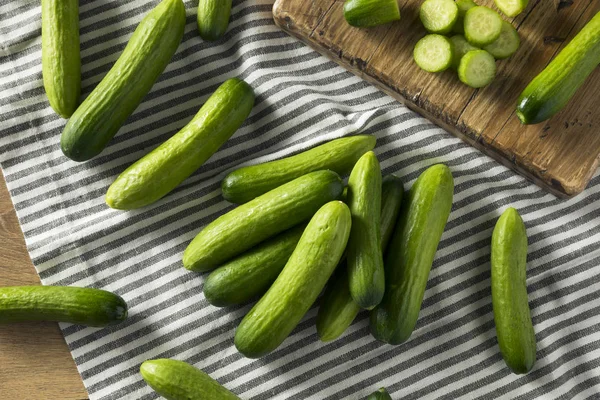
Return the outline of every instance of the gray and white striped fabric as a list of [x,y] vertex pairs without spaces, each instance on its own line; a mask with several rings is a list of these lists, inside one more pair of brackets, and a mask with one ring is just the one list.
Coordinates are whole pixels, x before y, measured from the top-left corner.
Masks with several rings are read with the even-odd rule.
[[[437,127],[279,30],[272,22],[272,0],[234,1],[231,24],[223,41],[206,43],[198,37],[195,20],[196,1],[186,1],[188,18],[183,43],[159,80],[102,155],[86,163],[74,163],[61,154],[58,138],[65,123],[50,108],[43,91],[41,72],[40,5],[38,0],[0,0],[0,161],[24,232],[29,252],[44,284],[98,287],[120,293],[130,305],[130,318],[125,324],[105,330],[66,325],[61,326],[91,399],[157,399],[137,371],[144,360],[169,357],[194,363],[244,399],[358,399],[384,385],[396,399],[541,398],[545,399],[600,398],[600,176],[595,176],[586,192],[571,201],[560,201]],[[183,249],[203,226],[232,207],[220,196],[219,183],[226,173],[238,167],[283,157],[331,139],[359,132],[374,134],[378,139],[377,154],[385,173],[397,173],[408,187],[425,168],[440,161],[451,167],[456,183],[454,206],[433,266],[417,328],[408,342],[392,348],[371,338],[364,312],[340,339],[328,344],[319,343],[315,328],[315,306],[279,349],[261,360],[246,360],[233,347],[234,329],[250,307],[216,308],[209,305],[201,294],[204,276],[184,270],[180,262]],[[236,75],[248,81],[257,93],[256,107],[242,128],[201,169],[163,200],[140,211],[124,212],[109,209],[102,199],[110,183],[123,169],[184,126],[221,82]],[[501,358],[496,341],[490,294],[489,240],[496,219],[507,206],[517,207],[526,222],[529,238],[528,288],[538,344],[538,360],[534,370],[526,376],[511,375]],[[82,0],[80,5],[83,90],[87,95],[110,68],[143,15],[158,3],[154,0]]]

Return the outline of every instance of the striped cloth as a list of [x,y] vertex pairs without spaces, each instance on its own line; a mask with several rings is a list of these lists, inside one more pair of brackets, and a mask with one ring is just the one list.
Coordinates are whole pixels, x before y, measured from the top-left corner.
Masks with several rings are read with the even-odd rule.
[[[411,111],[280,31],[272,22],[272,0],[234,0],[231,23],[224,39],[214,44],[201,41],[195,24],[195,1],[186,1],[187,21],[184,38],[174,58],[151,91],[103,153],[87,163],[74,163],[61,154],[58,139],[65,122],[50,109],[41,82],[40,7],[38,0],[0,0],[0,160],[31,256],[44,284],[97,287],[120,293],[131,307],[128,322],[106,330],[60,325],[91,399],[153,399],[158,397],[142,380],[137,369],[143,360],[168,357],[192,362],[244,399],[358,399],[385,385],[395,399],[541,398],[545,399],[600,398],[600,176],[596,176],[583,194],[569,201],[558,200]],[[287,156],[322,142],[356,132],[371,133],[379,138],[376,151],[385,174],[396,173],[408,187],[427,166],[442,162],[451,167],[456,183],[454,205],[431,272],[417,327],[408,343],[394,347],[377,342],[370,336],[365,312],[340,339],[328,344],[320,343],[315,333],[315,306],[280,348],[260,360],[245,359],[233,347],[234,329],[250,307],[216,308],[207,304],[202,293],[204,276],[182,269],[181,252],[203,226],[232,207],[220,196],[219,183],[226,173],[238,167]],[[125,212],[109,209],[102,200],[109,185],[122,170],[184,126],[218,85],[233,75],[247,80],[257,92],[256,106],[245,124],[202,168],[162,201],[138,211]],[[500,356],[495,333],[490,294],[490,237],[496,219],[507,206],[517,207],[525,220],[529,236],[528,290],[538,344],[537,365],[526,377],[510,373]],[[114,63],[140,19],[157,1],[82,0],[80,8],[83,92],[87,95]]]

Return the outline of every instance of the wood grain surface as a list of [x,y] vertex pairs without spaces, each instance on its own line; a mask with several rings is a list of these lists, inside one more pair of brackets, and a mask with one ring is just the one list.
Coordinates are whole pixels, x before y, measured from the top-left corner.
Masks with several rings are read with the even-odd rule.
[[[0,325],[0,400],[79,400],[88,398],[87,394],[57,323],[22,323],[20,324]],[[0,174],[0,286],[19,285],[36,285],[40,282],[26,249],[24,240],[13,205],[8,193],[3,175]]]
[[[498,74],[493,83],[482,89],[476,90],[463,85],[452,70],[437,74],[427,73],[419,68],[412,59],[414,44],[426,34],[418,17],[418,10],[422,0],[399,0],[401,11],[401,21],[370,29],[353,28],[343,19],[343,0],[276,0],[273,11],[275,21],[281,28],[305,42],[317,50],[467,142],[560,197],[571,197],[583,191],[597,168],[600,154],[600,94],[600,67],[596,70],[564,110],[545,123],[523,127],[514,113],[518,96],[530,80],[542,70],[554,56],[600,9],[600,0],[531,0],[526,11],[512,20],[521,37],[522,45],[516,54],[507,60],[498,61]],[[478,4],[493,7],[493,0],[480,0]]]

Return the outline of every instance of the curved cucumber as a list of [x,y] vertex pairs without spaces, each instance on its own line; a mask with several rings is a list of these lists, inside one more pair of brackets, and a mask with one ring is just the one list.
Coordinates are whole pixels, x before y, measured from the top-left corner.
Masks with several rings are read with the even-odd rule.
[[547,66],[544,70],[531,81],[521,94],[517,102],[517,116],[523,124],[534,124],[542,122],[550,118],[561,110],[583,84],[588,77],[600,63],[600,11],[582,29]]
[[208,302],[213,305],[221,307],[245,303],[264,294],[275,280],[287,262],[295,248],[303,232],[306,225],[301,224],[260,244],[216,269],[208,277],[204,283],[203,292]]
[[183,264],[188,269],[196,271],[208,271],[265,240],[308,219],[324,204],[339,197],[343,189],[341,178],[335,172],[325,170],[312,172],[285,184],[221,216],[205,227],[192,241],[185,250],[183,256]]
[[78,0],[42,0],[42,69],[44,86],[50,105],[54,111],[64,118],[69,118],[76,109],[79,102],[81,84],[80,61],[79,22]]
[[239,400],[239,398],[231,392],[223,387],[218,382],[202,371],[185,362],[169,359],[159,359],[155,360],[148,360],[142,363],[140,367],[140,372],[143,378],[149,386],[159,394],[168,400],[205,400],[209,399],[222,400]]
[[536,341],[529,308],[526,281],[527,236],[524,224],[518,212],[512,208],[508,208],[499,219],[493,231],[491,247],[491,273],[492,299],[496,329],[500,350],[506,363],[512,371],[518,374],[526,373],[532,369],[536,359]]
[[[335,273],[330,280],[326,288],[319,307],[316,323],[317,331],[321,341],[326,342],[338,338],[353,322],[361,308],[352,298],[350,293],[346,263],[342,262],[337,268]],[[403,185],[400,179],[392,174],[383,179],[382,188],[381,220],[380,224],[382,250],[384,254],[391,237],[399,212],[403,195]]]
[[381,200],[382,182],[380,166],[375,154],[371,150],[361,157],[351,172],[348,183],[348,203],[352,216],[352,228],[347,250],[348,275],[350,292],[355,302],[363,308],[370,309],[377,305],[383,297],[385,286],[385,280],[381,244],[380,220],[381,216]]
[[226,31],[228,26],[231,13],[232,0],[199,0],[197,14],[197,22],[200,35],[204,40],[213,41],[218,40]]
[[294,156],[253,166],[243,167],[228,174],[222,182],[223,197],[228,201],[239,204],[244,203],[281,185],[310,172],[319,170],[328,169],[336,172],[341,175],[348,174],[358,159],[366,152],[374,148],[376,140],[374,136],[359,135],[334,140]]
[[0,288],[0,323],[35,321],[48,321],[65,322],[95,327],[100,327],[122,323],[127,317],[127,305],[121,297],[108,291],[90,288],[47,286],[17,286]]
[[373,393],[367,397],[367,400],[392,400],[390,395],[388,393],[385,388],[380,388],[379,390]]
[[295,250],[281,273],[267,292],[242,320],[235,333],[235,347],[248,358],[257,358],[263,356],[276,349],[294,329],[319,295],[340,260],[348,241],[352,220],[348,207],[340,201],[333,201],[326,204],[317,211],[308,224]]
[[74,161],[87,161],[101,152],[149,91],[174,54],[183,36],[185,24],[185,9],[181,0],[162,0],[139,24],[119,58],[108,73],[72,115],[64,129],[61,138],[61,147],[64,154]]
[[356,27],[372,27],[389,23],[401,19],[400,12],[397,0],[347,0],[344,4],[344,16],[349,25]]
[[226,81],[218,88],[189,123],[172,137],[126,169],[110,186],[106,195],[106,203],[112,208],[126,210],[139,208],[155,202],[167,194],[193,173],[221,147],[241,125],[251,111],[254,103],[254,95],[251,87],[244,81],[234,78]]
[[392,344],[400,344],[409,338],[416,324],[425,290],[430,269],[451,209],[454,188],[452,175],[447,166],[439,164],[429,168],[419,176],[402,205],[397,225],[386,255],[386,290],[383,300],[371,313],[371,331],[376,339]]

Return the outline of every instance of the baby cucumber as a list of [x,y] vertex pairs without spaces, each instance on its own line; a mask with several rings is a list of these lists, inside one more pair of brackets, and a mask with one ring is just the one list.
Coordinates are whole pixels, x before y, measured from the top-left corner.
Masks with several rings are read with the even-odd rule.
[[413,57],[417,65],[422,69],[428,72],[440,72],[449,68],[452,64],[454,51],[453,46],[450,40],[444,36],[437,34],[429,34],[418,41],[414,48]]
[[340,201],[333,201],[326,204],[317,211],[308,224],[296,248],[279,276],[267,292],[244,318],[236,330],[234,343],[237,349],[245,356],[251,358],[261,357],[276,349],[294,329],[312,305],[322,290],[341,258],[347,243],[352,223],[352,218],[348,207]]
[[498,13],[491,9],[483,6],[477,6],[469,9],[466,13],[464,19],[464,31],[466,39],[472,44],[476,46],[485,46],[497,40],[501,33],[502,27],[502,19]]
[[204,372],[183,361],[168,359],[158,359],[144,361],[140,367],[140,372],[143,378],[149,386],[161,396],[168,400],[239,400],[239,398],[230,391],[226,389]]
[[508,208],[502,215],[497,222],[492,235],[491,252],[491,278],[493,310],[499,347],[505,362],[512,371],[518,374],[524,374],[531,370],[536,360],[536,340],[529,309],[526,280],[527,239],[525,226],[518,212],[512,208]]
[[458,17],[452,31],[456,33],[460,33],[460,34],[464,33],[464,17],[467,11],[478,5],[472,0],[456,0],[456,4],[458,8]]
[[485,45],[483,49],[490,53],[496,59],[504,59],[513,55],[518,49],[520,45],[520,39],[517,31],[512,24],[506,21],[502,21],[502,28],[500,36],[495,41],[488,45]]
[[216,307],[229,306],[246,303],[264,294],[275,280],[287,262],[295,248],[303,232],[306,225],[301,224],[260,244],[216,269],[209,275],[204,284],[203,291],[208,302]]
[[342,176],[350,172],[357,160],[365,153],[374,148],[376,141],[375,136],[358,135],[334,140],[304,152],[290,157],[253,166],[243,167],[228,174],[222,182],[223,197],[230,202],[242,204],[279,186],[303,175],[313,171],[328,169],[336,172]]
[[486,86],[492,82],[496,75],[496,62],[493,56],[485,50],[470,50],[460,60],[458,68],[458,74],[460,81],[473,88],[480,88]]
[[381,215],[381,200],[382,182],[380,165],[375,154],[371,151],[364,154],[357,162],[350,175],[348,182],[348,197],[347,201],[352,217],[352,228],[346,252],[350,292],[355,302],[364,309],[371,309],[381,301],[385,287],[385,282],[381,243],[380,221]]
[[520,14],[526,8],[528,4],[528,0],[494,0],[497,7],[507,16],[512,18]]
[[106,197],[106,204],[115,209],[129,210],[146,206],[155,202],[170,192],[195,171],[219,149],[241,125],[251,111],[254,103],[254,95],[251,87],[245,82],[236,78],[226,81],[218,88],[189,123],[172,137],[123,171],[109,188]]
[[48,321],[65,322],[95,327],[102,327],[122,323],[127,317],[127,305],[121,297],[108,291],[90,288],[47,286],[18,286],[0,288],[0,323],[35,321]]
[[396,175],[387,175],[382,182],[381,209],[380,230],[381,228],[381,243],[382,253],[385,253],[393,232],[398,216],[404,192],[403,183]]
[[81,81],[80,67],[79,19],[78,0],[45,0],[41,1],[42,9],[41,13],[42,25],[42,72],[44,86],[50,105],[57,114],[64,118],[68,118],[73,114],[79,102]]
[[458,70],[459,64],[460,66],[460,61],[465,54],[470,51],[474,50],[478,50],[480,49],[472,45],[465,39],[463,35],[455,35],[450,38],[450,40],[453,44],[454,54],[453,52],[452,68]]
[[453,179],[449,167],[439,164],[429,168],[420,175],[403,202],[392,240],[386,254],[386,288],[383,300],[371,313],[370,320],[372,333],[376,339],[394,345],[400,344],[409,338],[416,324],[421,306],[431,266],[451,209],[454,189]]
[[380,388],[379,390],[375,392],[368,396],[366,400],[392,400],[390,395],[388,393],[385,388]]
[[200,35],[204,40],[211,41],[219,40],[227,30],[231,13],[232,0],[199,0],[197,14],[197,23]]
[[71,116],[63,131],[61,138],[61,147],[64,154],[74,161],[87,161],[100,153],[150,90],[156,80],[167,65],[175,52],[183,36],[186,19],[185,8],[181,0],[162,0],[153,10],[149,12],[139,24],[119,58],[108,73]]
[[397,0],[347,0],[344,4],[344,16],[349,25],[357,27],[372,27],[400,20],[400,12]]
[[183,256],[183,265],[188,269],[195,271],[207,271],[215,268],[225,262],[251,248],[259,243],[308,219],[324,204],[339,197],[343,189],[343,184],[339,175],[332,171],[324,170],[309,173],[268,192],[247,203],[240,206],[221,216],[206,226],[192,241],[185,250]]
[[427,31],[433,33],[445,34],[450,32],[458,19],[458,7],[454,0],[425,0],[421,5],[419,13],[420,19]]

